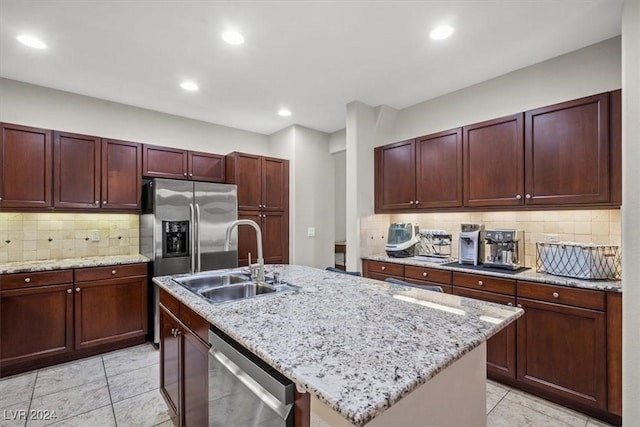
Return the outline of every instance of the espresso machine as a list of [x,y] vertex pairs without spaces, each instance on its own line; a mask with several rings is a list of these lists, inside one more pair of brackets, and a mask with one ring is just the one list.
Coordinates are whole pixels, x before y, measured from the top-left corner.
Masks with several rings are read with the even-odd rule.
[[458,256],[459,260],[458,261],[459,264],[471,264],[476,265],[481,264],[484,257],[484,246],[483,242],[484,226],[480,224],[461,224],[461,230],[459,235]]
[[495,230],[486,230],[485,235],[486,259],[483,266],[491,267],[495,267],[512,270],[516,270],[524,266],[524,231],[511,229],[499,229]]

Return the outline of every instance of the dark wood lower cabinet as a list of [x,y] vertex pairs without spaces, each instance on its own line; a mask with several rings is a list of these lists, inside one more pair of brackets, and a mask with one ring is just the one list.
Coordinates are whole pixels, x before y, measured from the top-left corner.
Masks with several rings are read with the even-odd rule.
[[[193,312],[181,304],[166,292],[161,289],[160,322],[160,390],[168,405],[177,417],[178,426],[208,426],[208,358],[209,346],[193,331],[186,324],[180,315],[182,311],[188,312],[189,316],[193,316]],[[163,304],[163,299],[169,306],[174,308],[173,313]]]
[[147,328],[147,283],[146,264],[135,264],[126,266],[90,268],[2,275],[2,287],[0,291],[0,376],[6,376],[142,343],[146,340]]

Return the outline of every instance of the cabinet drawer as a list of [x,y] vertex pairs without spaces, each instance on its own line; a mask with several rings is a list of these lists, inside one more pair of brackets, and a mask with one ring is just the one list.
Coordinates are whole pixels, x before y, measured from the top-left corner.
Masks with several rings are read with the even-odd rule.
[[410,266],[405,266],[405,278],[409,278],[417,280],[423,280],[432,282],[436,282],[446,284],[452,284],[452,272],[433,268]]
[[201,339],[206,343],[208,343],[208,339],[209,323],[194,311],[184,304],[180,304],[180,320],[188,327]]
[[75,281],[79,282],[106,279],[123,277],[141,275],[146,275],[147,271],[147,265],[143,263],[138,264],[132,264],[85,268],[75,270]]
[[73,270],[59,270],[55,271],[35,272],[25,273],[21,273],[2,275],[0,289],[3,290],[14,289],[37,286],[71,283],[73,282]]
[[434,282],[421,280],[418,280],[410,278],[405,278],[404,281],[411,284],[421,286],[437,286],[441,287],[444,293],[452,294],[453,292],[453,288],[451,285],[438,282]]
[[605,305],[605,292],[601,291],[573,288],[562,286],[550,285],[528,282],[518,281],[517,290],[517,296],[520,298],[528,298],[537,300],[569,305],[579,307],[604,311]]
[[502,294],[493,293],[458,287],[453,291],[454,295],[458,295],[464,297],[501,304],[511,306],[515,306],[516,302],[516,298],[514,296],[510,296]]
[[174,316],[179,317],[180,304],[178,300],[162,288],[159,288],[159,301],[167,310],[171,312]]
[[375,261],[368,261],[368,273],[382,273],[388,275],[399,276],[401,279],[404,275],[404,266],[400,264],[391,263]]
[[516,280],[511,280],[487,276],[453,272],[453,282],[454,286],[460,286],[484,291],[495,292],[510,295],[515,295],[516,285]]

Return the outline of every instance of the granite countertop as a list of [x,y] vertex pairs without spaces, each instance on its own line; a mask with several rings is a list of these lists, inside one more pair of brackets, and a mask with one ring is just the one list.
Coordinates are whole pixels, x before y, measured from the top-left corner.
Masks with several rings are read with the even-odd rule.
[[358,277],[303,266],[267,265],[267,273],[280,272],[281,280],[302,288],[296,293],[272,294],[220,304],[211,304],[172,281],[171,276],[155,277],[153,281],[296,383],[298,388],[313,394],[355,425],[365,424],[513,321],[524,312],[520,309]]
[[149,258],[142,255],[137,254],[135,255],[125,255],[103,256],[76,258],[72,258],[56,260],[47,260],[4,263],[0,264],[0,274],[46,271],[77,268],[118,265],[150,262]]
[[361,258],[367,260],[396,263],[400,264],[441,269],[459,272],[505,278],[515,280],[523,280],[563,286],[574,287],[594,290],[622,292],[622,281],[598,280],[585,280],[542,273],[537,273],[534,268],[513,274],[493,270],[489,271],[483,270],[473,270],[462,267],[445,266],[441,264],[408,258],[394,258],[384,254],[367,256]]

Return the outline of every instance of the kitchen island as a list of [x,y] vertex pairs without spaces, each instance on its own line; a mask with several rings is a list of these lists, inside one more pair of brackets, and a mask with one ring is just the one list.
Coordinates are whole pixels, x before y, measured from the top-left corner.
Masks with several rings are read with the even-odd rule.
[[384,425],[412,423],[418,425],[485,424],[485,341],[522,315],[522,310],[480,301],[300,266],[267,265],[267,273],[279,272],[282,281],[301,287],[296,293],[278,293],[219,304],[211,304],[173,281],[171,276],[153,278],[155,283],[185,305],[295,383],[298,390],[311,394],[311,425]]

